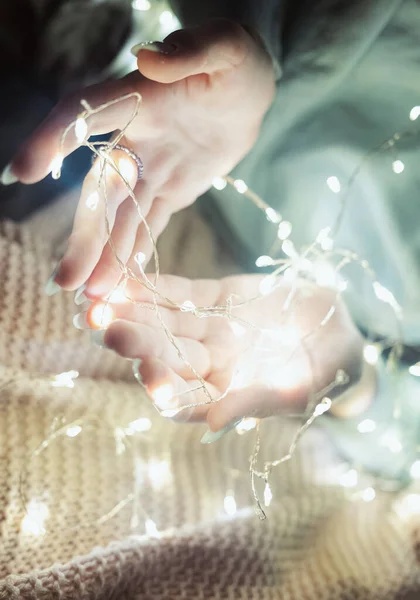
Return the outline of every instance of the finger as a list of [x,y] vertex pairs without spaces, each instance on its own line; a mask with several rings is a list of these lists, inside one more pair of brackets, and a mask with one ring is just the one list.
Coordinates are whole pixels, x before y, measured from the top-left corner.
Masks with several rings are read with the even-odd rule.
[[[84,99],[94,108],[128,94],[132,93],[141,78],[138,73],[134,73],[121,80],[93,86],[62,100],[20,149],[11,164],[12,171],[22,183],[29,184],[41,180],[51,171],[51,163],[61,149],[61,140],[63,133],[68,125],[77,119],[78,115],[84,111],[80,101]],[[97,135],[111,132],[117,129],[123,129],[131,117],[136,106],[136,98],[132,97],[109,106],[87,119],[88,135]],[[75,130],[71,130],[66,138],[63,149],[63,156],[68,155],[81,145],[75,135]],[[149,128],[144,110],[140,110],[136,122],[141,128],[146,137]]]
[[[203,389],[201,382],[195,379],[185,380],[167,366],[164,362],[155,359],[151,360],[147,359],[139,365],[138,370],[139,376],[155,406],[163,415],[176,421],[204,421],[209,409],[209,396],[216,400],[220,395],[220,391],[210,383],[206,382],[207,395]],[[191,404],[198,404],[199,406],[182,409]]]
[[137,54],[139,71],[149,79],[163,83],[169,83],[178,81],[192,75],[209,74],[239,65],[245,58],[249,50],[251,39],[244,29],[235,23],[227,20],[219,19],[200,26],[177,31],[166,37],[163,44],[153,43],[153,51],[148,51],[147,47],[139,45],[133,49]]
[[162,327],[155,328],[148,325],[129,322],[121,320],[117,320],[111,324],[104,334],[104,344],[125,358],[158,359],[164,362],[180,376],[187,379],[198,376],[206,377],[211,368],[211,361],[209,353],[204,345],[198,341],[187,338],[168,336]]
[[145,181],[139,181],[135,188],[135,195],[139,205],[135,204],[132,198],[128,198],[119,206],[111,236],[111,242],[107,243],[97,264],[86,285],[86,290],[92,297],[105,297],[120,281],[122,274],[122,266],[127,264],[133,250],[138,229],[141,223],[141,214],[147,214],[152,203],[153,196],[148,185]]
[[[127,187],[125,182],[112,166],[106,164],[101,181],[102,168],[98,160],[86,177],[82,187],[81,195],[75,217],[73,228],[65,254],[60,264],[56,279],[57,284],[66,289],[70,290],[78,288],[88,279],[99,260],[108,238],[108,230],[112,232],[118,207],[127,197]],[[137,179],[137,172],[134,161],[122,151],[115,151],[110,154],[118,169],[124,173],[124,178],[133,189]]]

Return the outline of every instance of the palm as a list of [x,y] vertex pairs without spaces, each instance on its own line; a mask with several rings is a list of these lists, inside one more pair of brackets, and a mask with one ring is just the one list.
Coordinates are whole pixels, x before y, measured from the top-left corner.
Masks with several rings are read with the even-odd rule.
[[[159,305],[159,317],[151,309],[152,294],[137,284],[130,283],[127,295],[140,304],[127,304],[116,307],[117,316],[123,319],[112,324],[105,335],[106,343],[122,355],[142,359],[141,374],[150,394],[159,402],[159,390],[164,386],[171,386],[173,397],[168,405],[166,398],[162,409],[208,401],[208,397],[201,387],[201,378],[205,381],[207,390],[213,399],[218,399],[229,389],[227,396],[210,409],[218,425],[222,426],[234,418],[252,414],[265,415],[292,408],[303,408],[311,392],[320,392],[335,380],[337,371],[343,369],[353,382],[359,375],[362,339],[344,306],[331,290],[319,288],[301,281],[295,290],[286,282],[270,295],[248,302],[259,295],[260,276],[248,275],[228,278],[218,281],[194,281],[168,276],[160,278],[157,289],[162,296],[175,300],[179,305],[189,299],[201,312],[202,307],[225,306],[232,300],[232,318],[216,317],[200,318],[191,312],[183,312],[162,301]],[[181,412],[179,418],[200,419],[206,418],[209,406]],[[320,326],[333,304],[336,310],[325,326]],[[162,322],[175,337],[173,345],[162,326]],[[289,299],[290,305],[287,309],[285,304]]]

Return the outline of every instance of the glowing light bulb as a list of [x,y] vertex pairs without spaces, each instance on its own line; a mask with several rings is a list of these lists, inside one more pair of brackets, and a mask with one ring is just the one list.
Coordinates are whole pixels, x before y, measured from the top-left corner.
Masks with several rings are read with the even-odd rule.
[[265,255],[261,255],[263,256],[258,257],[255,264],[256,264],[257,267],[263,267],[272,266],[274,261],[273,260],[271,257]]
[[358,474],[356,470],[354,469],[350,469],[350,470],[340,476],[339,481],[341,486],[346,487],[354,487],[357,485],[358,481]]
[[420,362],[416,363],[416,364],[409,367],[409,373],[414,376],[419,377],[420,377]]
[[141,11],[146,11],[150,10],[151,6],[151,3],[147,0],[133,0],[132,5],[133,9]]
[[326,236],[320,243],[321,247],[324,251],[329,251],[333,249],[334,245],[334,240],[330,237]]
[[137,168],[132,159],[126,158],[120,158],[118,161],[118,167],[119,171],[125,180],[130,183],[135,181],[137,176]]
[[369,487],[362,491],[361,496],[362,500],[368,503],[374,500],[376,496],[376,493],[374,489],[375,488]]
[[324,239],[328,237],[331,231],[331,227],[326,227],[319,231],[317,238],[316,239],[317,243],[321,243]]
[[150,419],[146,418],[140,418],[136,420],[129,423],[128,427],[125,433],[129,434],[130,435],[135,432],[141,433],[142,432],[146,432],[150,430],[152,426],[152,423]]
[[51,383],[51,387],[61,387],[74,388],[75,382],[74,384],[74,380],[79,376],[79,371],[70,371],[68,372],[64,372],[56,375]]
[[400,518],[404,519],[408,519],[413,516],[420,515],[420,495],[418,494],[411,493],[406,495],[396,504],[395,509]]
[[61,175],[61,171],[63,163],[64,157],[62,153],[57,153],[57,154],[50,164],[50,170],[52,178],[55,180],[59,179]]
[[246,332],[246,328],[242,325],[238,323],[235,321],[229,321],[229,324],[235,336],[239,337],[243,336]]
[[155,523],[152,519],[147,519],[145,522],[145,528],[146,534],[150,537],[158,537],[159,533],[157,527]]
[[238,193],[243,194],[248,190],[248,187],[246,183],[242,180],[239,179],[234,181],[234,186]]
[[229,494],[224,499],[224,507],[225,511],[229,516],[233,516],[236,513],[237,507],[235,499],[233,495]]
[[410,120],[415,121],[420,115],[420,106],[415,106],[411,109],[410,114]]
[[107,329],[114,319],[114,311],[109,303],[99,302],[92,304],[88,311],[87,318],[89,325],[94,329]]
[[392,164],[392,168],[395,174],[400,174],[404,171],[405,167],[404,163],[400,160],[395,160]]
[[95,211],[98,205],[100,198],[98,192],[94,191],[86,198],[86,202],[85,203],[87,207],[88,208],[92,211]]
[[379,352],[377,346],[371,344],[364,346],[364,350],[363,352],[365,361],[369,364],[372,365],[378,364],[377,363],[379,359]]
[[282,219],[281,215],[271,207],[266,207],[265,212],[267,220],[271,222],[277,224],[278,222],[279,224]]
[[73,425],[75,426],[71,426],[66,429],[66,435],[71,438],[75,437],[81,433],[82,429],[83,428],[78,425]]
[[242,435],[249,431],[254,430],[257,425],[257,420],[254,418],[245,418],[240,421],[240,423],[235,427],[236,432],[240,435]]
[[173,13],[167,10],[160,14],[159,20],[163,33],[169,33],[179,27],[180,23]]
[[156,490],[161,489],[166,486],[170,483],[172,479],[172,475],[170,467],[168,461],[157,461],[153,460],[148,463],[147,467],[147,471],[152,487]]
[[107,299],[110,303],[115,304],[120,304],[127,303],[128,301],[125,290],[126,286],[126,281],[124,281],[124,282],[115,288],[109,295]]
[[75,125],[75,135],[77,140],[79,144],[82,144],[85,140],[88,132],[88,128],[86,120],[82,117],[80,117],[76,120]]
[[283,221],[279,223],[277,235],[279,240],[286,240],[290,235],[292,231],[292,226],[290,222],[288,221]]
[[224,178],[220,177],[215,177],[212,182],[213,187],[216,189],[220,191],[226,188],[227,184],[226,180]]
[[337,273],[333,265],[328,262],[323,260],[315,261],[313,268],[315,280],[317,284],[322,287],[331,287],[335,288],[337,284]]
[[390,431],[383,434],[380,440],[381,445],[387,447],[392,453],[396,454],[402,452],[402,444],[395,432]]
[[394,306],[397,305],[395,298],[391,291],[386,288],[377,281],[376,280],[373,284],[374,292],[378,299],[384,302]]
[[181,313],[182,312],[193,312],[196,310],[196,306],[191,301],[187,300],[180,306]]
[[283,241],[282,246],[282,250],[285,254],[291,258],[297,258],[298,254],[295,248],[293,242],[289,239],[287,239]]
[[357,428],[360,433],[370,433],[376,430],[376,422],[370,419],[365,419],[358,424]]
[[337,194],[340,193],[341,189],[341,185],[339,179],[335,176],[331,176],[327,178],[327,184],[331,191]]
[[320,416],[326,412],[331,408],[332,402],[330,398],[326,397],[324,397],[322,401],[316,406],[314,412],[315,416]]
[[273,496],[272,491],[270,486],[267,481],[265,486],[264,493],[264,503],[266,507],[270,506]]
[[272,275],[268,275],[268,276],[263,278],[260,283],[259,286],[259,290],[262,295],[266,295],[270,294],[273,290],[276,283],[276,276]]
[[172,418],[182,411],[182,408],[179,408],[175,409],[168,409],[162,410],[160,414],[165,418]]
[[21,524],[21,532],[25,535],[38,536],[45,535],[46,531],[44,526],[45,522],[49,515],[49,511],[46,504],[35,500],[31,500],[26,507],[26,513]]
[[146,259],[146,255],[142,252],[139,252],[135,254],[134,259],[137,264],[140,268],[142,271],[143,269],[142,265],[143,265]]
[[410,474],[413,479],[420,479],[420,460],[416,460],[411,466],[410,470]]
[[155,389],[151,394],[155,404],[162,410],[173,409],[173,407],[168,406],[173,399],[173,386],[169,383],[161,386]]

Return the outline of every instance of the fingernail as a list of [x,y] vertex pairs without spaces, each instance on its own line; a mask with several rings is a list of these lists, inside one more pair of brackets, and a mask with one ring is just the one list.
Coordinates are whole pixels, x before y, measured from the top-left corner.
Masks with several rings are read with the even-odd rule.
[[106,330],[93,330],[91,333],[91,338],[94,344],[98,345],[98,346],[103,348],[107,348],[107,346],[104,341]]
[[10,185],[17,182],[18,178],[13,174],[11,165],[9,163],[4,169],[1,174],[0,179],[1,183],[5,186]]
[[74,297],[74,301],[76,305],[80,305],[89,300],[84,293],[85,289],[86,289],[86,285],[84,284],[76,290]]
[[142,359],[134,359],[132,362],[132,368],[134,376],[139,383],[142,384],[143,382],[142,377],[139,370],[142,363]]
[[174,44],[170,44],[161,42],[152,41],[143,42],[135,45],[130,50],[133,55],[136,56],[140,50],[145,50],[162,54],[167,55],[171,54],[175,52],[177,48]]
[[55,282],[55,279],[59,271],[61,263],[58,263],[46,283],[44,289],[46,295],[48,296],[52,296],[59,292],[61,289],[60,285]]
[[227,425],[222,429],[216,432],[214,432],[209,429],[205,433],[201,439],[201,444],[209,444],[214,442],[218,440],[226,434],[235,428],[242,420],[242,418],[232,422]]
[[87,312],[77,313],[73,318],[73,324],[76,329],[84,330],[89,329],[90,329],[87,319]]

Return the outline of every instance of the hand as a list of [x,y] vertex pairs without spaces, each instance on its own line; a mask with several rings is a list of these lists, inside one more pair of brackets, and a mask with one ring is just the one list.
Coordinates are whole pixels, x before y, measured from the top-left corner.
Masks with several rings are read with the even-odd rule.
[[[177,415],[176,420],[207,420],[213,432],[244,416],[264,417],[283,411],[301,412],[306,405],[310,393],[323,391],[335,380],[337,371],[344,370],[349,379],[348,385],[334,387],[325,394],[332,398],[357,381],[362,371],[363,340],[342,302],[332,290],[318,287],[306,281],[299,282],[293,297],[291,284],[284,281],[273,293],[233,309],[233,322],[221,317],[199,318],[191,313],[172,308],[164,300],[158,303],[161,317],[196,374],[183,361],[167,336],[153,308],[152,292],[132,280],[127,287],[126,295],[142,305],[131,303],[113,305],[116,319],[107,330],[98,333],[105,345],[124,357],[142,360],[139,372],[150,396],[160,409],[173,409],[193,403],[203,403],[208,400],[197,374],[203,378],[213,399],[219,398],[234,381],[233,387],[223,399],[216,403],[182,411]],[[216,280],[189,280],[172,276],[161,276],[156,287],[161,295],[181,304],[188,299],[197,307],[225,306],[230,296],[235,306],[258,295],[261,276],[245,275]],[[325,325],[320,326],[333,304],[336,310]],[[92,306],[87,319],[80,317],[79,321],[89,322]],[[290,308],[285,310],[285,303],[291,298]]]
[[[80,100],[85,99],[94,107],[131,92],[139,92],[143,99],[139,114],[129,127],[120,143],[128,147],[141,157],[144,164],[144,179],[136,184],[136,173],[129,178],[137,199],[155,238],[163,231],[172,213],[194,202],[196,198],[210,187],[213,178],[228,173],[250,149],[255,141],[263,118],[272,101],[274,93],[274,78],[270,58],[263,48],[239,25],[225,20],[218,20],[201,27],[176,32],[167,37],[164,44],[138,50],[138,67],[141,74],[135,72],[120,81],[94,86],[61,102],[25,145],[7,171],[24,183],[33,183],[46,176],[59,149],[63,131],[82,111]],[[105,204],[102,198],[96,210],[92,211],[86,204],[87,197],[97,188],[98,169],[92,168],[84,182],[72,232],[65,255],[55,276],[56,284],[68,290],[73,290],[86,283],[88,296],[103,296],[115,286],[122,273],[108,242],[105,221]],[[146,229],[121,179],[112,171],[107,177],[108,215],[115,250],[121,262],[135,268],[134,257],[139,250],[149,256],[152,250]],[[88,119],[89,135],[122,129],[129,120],[135,106],[134,100],[130,99],[113,106]],[[78,144],[72,131],[64,148],[65,154],[72,152]],[[114,151],[115,162],[128,156],[123,152]]]

